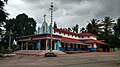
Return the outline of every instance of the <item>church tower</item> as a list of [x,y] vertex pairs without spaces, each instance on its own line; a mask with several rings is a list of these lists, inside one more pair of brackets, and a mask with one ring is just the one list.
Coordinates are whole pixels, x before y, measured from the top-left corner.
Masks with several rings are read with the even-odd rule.
[[44,13],[44,17],[43,15],[44,19],[44,21],[41,27],[40,31],[41,33],[39,34],[45,34],[49,33],[49,28],[47,23],[46,22],[46,17],[45,19],[46,15]]

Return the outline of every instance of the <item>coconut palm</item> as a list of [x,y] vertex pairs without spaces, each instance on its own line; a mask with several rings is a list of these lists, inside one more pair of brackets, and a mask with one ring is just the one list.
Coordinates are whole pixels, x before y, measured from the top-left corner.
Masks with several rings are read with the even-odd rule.
[[99,20],[93,18],[93,20],[92,18],[89,22],[88,20],[88,24],[86,28],[87,32],[88,32],[98,35],[100,31],[99,24],[98,25]]
[[104,20],[102,20],[101,24],[103,27],[102,26],[104,34],[106,34],[106,35],[111,33],[112,31],[113,26],[114,28],[114,22],[113,24],[114,20],[110,17],[105,17]]

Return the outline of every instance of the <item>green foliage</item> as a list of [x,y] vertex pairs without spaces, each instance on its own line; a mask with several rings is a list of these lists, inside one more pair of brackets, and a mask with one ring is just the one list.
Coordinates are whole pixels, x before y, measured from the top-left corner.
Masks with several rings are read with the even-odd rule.
[[4,52],[4,48],[2,44],[0,44],[0,54]]
[[114,22],[113,24],[114,20],[110,17],[105,17],[103,21],[102,19],[101,25],[103,26],[103,31],[105,35],[111,35],[113,26],[114,26]]
[[[12,19],[7,20],[6,23],[5,27],[7,31],[12,30],[13,36],[14,37],[23,36],[34,35],[36,31],[36,22],[33,18],[29,18],[26,14],[22,13],[24,14],[20,14],[17,16],[16,16],[15,20],[14,18]],[[7,33],[6,32],[6,34],[7,34]]]
[[79,25],[77,23],[75,26],[74,25],[72,29],[73,31],[74,32],[78,33]]
[[68,30],[70,32],[73,30],[69,27]]
[[81,34],[82,33],[86,32],[86,30],[83,26],[80,30]]
[[105,17],[103,21],[102,19],[101,23],[99,23],[98,24],[99,20],[95,19],[90,20],[90,21],[86,27],[88,33],[89,32],[97,35],[100,37],[98,39],[102,40],[106,40],[105,41],[109,47],[120,47],[120,18],[117,19],[117,23],[116,24],[112,22],[116,21],[114,20],[110,17]]
[[[6,29],[5,37],[4,38],[2,42],[3,42],[5,48],[8,48],[9,40],[9,36],[12,36],[11,41],[12,39],[11,44],[12,44],[14,39],[16,39],[16,37],[24,36],[33,35],[35,34],[36,30],[36,21],[32,18],[28,17],[27,15],[23,13],[24,14],[20,14],[16,16],[17,17],[12,19],[6,20],[5,24],[6,22],[6,25],[4,26]],[[11,45],[11,47],[15,50],[17,50],[17,49],[13,48],[17,46],[12,47]],[[10,35],[10,31],[11,29],[12,33]]]
[[86,28],[87,32],[88,32],[98,35],[100,31],[99,24],[98,25],[99,20],[93,18],[92,20],[88,21],[89,22]]
[[52,27],[57,28],[57,26],[56,22],[54,22],[54,26]]
[[[2,27],[4,22],[5,22],[7,17],[8,13],[5,12],[4,7],[5,4],[4,1],[0,0],[0,27]],[[3,35],[4,37],[3,29],[0,28],[0,53],[3,53],[4,52],[3,39],[4,38]],[[7,2],[7,1],[6,0],[6,2]]]

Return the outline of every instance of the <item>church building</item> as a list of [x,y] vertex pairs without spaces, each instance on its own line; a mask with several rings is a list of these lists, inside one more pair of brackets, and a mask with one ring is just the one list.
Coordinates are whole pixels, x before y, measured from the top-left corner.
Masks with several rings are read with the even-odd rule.
[[45,20],[44,18],[44,21],[41,27],[38,27],[38,31],[36,35],[27,36],[19,37],[17,38],[18,42],[19,47],[20,45],[21,50],[50,50],[51,46],[52,48],[52,50],[68,51],[78,51],[83,50],[96,51],[98,50],[100,46],[105,45],[104,40],[97,40],[98,36],[95,35],[91,33],[78,33],[70,32],[70,31],[57,28],[53,28],[51,23],[49,26],[48,24]]
[[52,19],[53,13],[52,14],[53,10],[53,4],[52,2],[50,7],[51,13],[51,22],[48,26],[48,24],[45,20],[45,16],[47,15],[44,15],[44,21],[41,27],[38,27],[38,30],[36,35],[25,36],[19,37],[17,38],[18,42],[18,46],[19,45],[21,50],[47,50],[45,51],[49,50],[53,50],[68,51],[77,51],[84,50],[93,51],[97,51],[101,46],[105,45],[104,41],[102,40],[97,40],[98,36],[95,35],[91,33],[79,33],[71,32],[67,30],[57,28],[53,28],[52,25],[52,21],[53,17]]

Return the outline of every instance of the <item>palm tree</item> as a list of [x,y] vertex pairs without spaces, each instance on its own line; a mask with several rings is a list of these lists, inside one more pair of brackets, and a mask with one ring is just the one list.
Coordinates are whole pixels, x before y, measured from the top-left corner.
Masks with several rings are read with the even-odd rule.
[[82,33],[86,32],[86,30],[83,26],[80,30],[81,34]]
[[67,30],[70,32],[72,31],[72,30],[69,26]]
[[114,28],[114,22],[113,24],[114,20],[113,19],[109,17],[105,17],[103,21],[102,19],[101,25],[103,26],[103,31],[105,34],[106,35],[111,33],[112,31],[113,26]]
[[89,22],[88,20],[88,24],[86,28],[87,32],[88,32],[98,35],[100,31],[99,24],[98,25],[99,20],[93,18],[93,20],[92,18]]
[[114,26],[113,28],[114,30],[114,34],[116,35],[120,35],[120,17],[119,19],[118,17],[117,22]]

